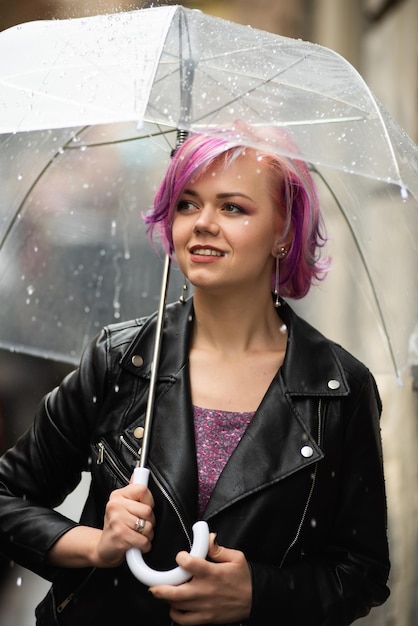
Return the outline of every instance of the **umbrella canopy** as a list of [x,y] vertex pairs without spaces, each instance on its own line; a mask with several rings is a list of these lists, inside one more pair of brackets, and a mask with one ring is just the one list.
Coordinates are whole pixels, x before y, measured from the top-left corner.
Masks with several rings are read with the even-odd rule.
[[[28,23],[0,33],[0,120],[3,199],[0,208],[0,292],[19,314],[2,305],[0,343],[42,350],[56,350],[67,320],[55,308],[57,300],[65,301],[64,311],[73,321],[70,325],[83,344],[102,318],[91,316],[85,293],[97,295],[94,304],[110,317],[143,314],[150,302],[155,309],[150,284],[158,294],[158,266],[141,232],[139,212],[147,209],[176,139],[163,133],[178,129],[215,135],[233,131],[236,139],[250,146],[258,145],[241,121],[251,125],[276,125],[284,129],[291,140],[285,146],[268,140],[260,146],[308,161],[317,179],[330,238],[329,251],[334,260],[334,270],[324,283],[296,305],[305,316],[376,369],[391,368],[400,373],[408,364],[410,344],[418,317],[416,269],[418,265],[418,149],[377,100],[356,70],[338,54],[321,46],[260,31],[175,5],[80,19]],[[39,325],[51,328],[60,339],[41,347]],[[72,294],[69,284],[83,273],[88,284]],[[87,324],[74,317],[74,301],[84,305]],[[71,356],[77,360],[81,346],[72,339]],[[111,302],[103,298],[103,283],[110,284]],[[41,246],[38,233],[48,233],[49,241]],[[62,255],[65,248],[70,249],[71,264]],[[17,336],[8,330],[11,320],[17,329]],[[27,254],[29,269],[19,267]],[[30,272],[41,278],[42,290]],[[124,285],[128,304],[122,306]]]

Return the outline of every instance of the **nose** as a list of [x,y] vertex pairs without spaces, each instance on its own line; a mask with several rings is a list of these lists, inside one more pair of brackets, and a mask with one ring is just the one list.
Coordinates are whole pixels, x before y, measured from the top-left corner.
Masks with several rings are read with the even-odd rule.
[[217,214],[215,209],[208,205],[204,205],[199,212],[196,218],[193,230],[195,234],[204,233],[208,233],[214,236],[218,235],[220,230],[217,218]]

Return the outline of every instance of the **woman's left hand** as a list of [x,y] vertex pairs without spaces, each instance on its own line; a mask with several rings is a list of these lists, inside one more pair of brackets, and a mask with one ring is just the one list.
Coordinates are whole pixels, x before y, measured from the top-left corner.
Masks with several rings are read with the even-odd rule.
[[162,585],[151,587],[150,592],[158,599],[166,600],[171,605],[170,616],[173,621],[181,626],[191,626],[210,623],[219,624],[238,622],[248,619],[251,608],[252,591],[250,570],[244,554],[240,551],[219,546],[215,541],[215,535],[211,533],[208,560],[192,556],[186,552],[179,552],[176,559],[177,563],[191,574],[192,579],[188,582],[178,586]]

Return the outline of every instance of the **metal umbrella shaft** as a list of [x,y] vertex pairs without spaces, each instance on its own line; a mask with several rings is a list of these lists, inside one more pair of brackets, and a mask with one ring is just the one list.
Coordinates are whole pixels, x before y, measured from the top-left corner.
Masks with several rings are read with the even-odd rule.
[[[151,434],[162,341],[165,312],[171,264],[170,254],[166,254],[163,267],[157,316],[150,376],[150,382],[144,424],[144,431],[140,459],[134,471],[133,482],[139,484],[148,485],[150,469],[146,468]],[[189,580],[191,576],[188,571],[179,566],[169,570],[159,571],[153,569],[146,564],[140,550],[135,548],[130,548],[126,554],[127,563],[131,571],[137,579],[149,586],[164,584],[179,585]],[[193,526],[193,541],[191,547],[190,554],[197,557],[205,558],[209,548],[209,529],[206,521],[198,521]],[[188,133],[178,128],[176,148],[186,139]]]
[[159,304],[157,313],[156,328],[153,351],[153,357],[151,366],[150,381],[145,418],[144,425],[144,430],[140,458],[137,466],[141,468],[146,468],[150,441],[151,431],[158,375],[159,363],[161,351],[164,318],[167,296],[171,263],[170,255],[166,254],[164,262],[160,291]]

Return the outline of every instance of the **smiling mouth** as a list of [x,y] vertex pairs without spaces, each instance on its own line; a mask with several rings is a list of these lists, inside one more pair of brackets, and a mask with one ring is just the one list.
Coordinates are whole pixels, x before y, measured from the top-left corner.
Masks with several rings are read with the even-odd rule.
[[206,248],[200,248],[198,249],[194,249],[190,252],[194,255],[207,256],[223,257],[226,254],[222,252],[217,250]]

